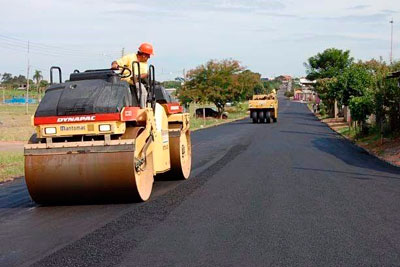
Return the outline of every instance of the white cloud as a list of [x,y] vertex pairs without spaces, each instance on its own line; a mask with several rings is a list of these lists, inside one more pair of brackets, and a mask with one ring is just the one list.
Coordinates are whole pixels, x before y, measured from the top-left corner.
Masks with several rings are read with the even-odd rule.
[[[141,1],[127,0],[108,1],[104,0],[66,1],[56,0],[19,0],[12,2],[1,0],[2,14],[0,18],[0,35],[17,38],[43,44],[64,48],[65,50],[50,48],[46,51],[42,49],[32,49],[31,54],[31,64],[46,69],[52,65],[61,65],[67,73],[74,69],[101,68],[108,67],[111,60],[119,55],[122,48],[126,51],[135,51],[138,44],[143,41],[151,42],[155,45],[156,56],[150,60],[157,68],[160,79],[172,78],[181,73],[183,68],[187,69],[203,63],[212,58],[237,58],[246,66],[267,76],[274,74],[285,73],[300,75],[304,73],[303,62],[310,56],[328,47],[337,47],[351,50],[355,57],[368,58],[383,56],[387,60],[390,29],[388,21],[393,17],[395,24],[395,38],[400,38],[400,12],[400,2],[393,0],[374,1],[370,0],[350,2],[342,0],[332,1],[311,0],[305,1],[283,0],[224,0],[186,1],[172,0],[168,1],[154,0]],[[26,53],[23,45],[13,46],[13,41],[0,38],[0,73],[7,71],[16,74],[23,73],[26,68]],[[394,57],[400,57],[399,40],[395,40]]]

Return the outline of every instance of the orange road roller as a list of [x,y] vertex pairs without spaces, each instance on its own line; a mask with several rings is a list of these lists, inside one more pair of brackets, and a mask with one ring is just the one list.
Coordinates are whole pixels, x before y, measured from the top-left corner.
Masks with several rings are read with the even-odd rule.
[[[50,84],[32,119],[36,132],[24,147],[25,165],[25,179],[30,195],[35,202],[45,204],[72,202],[115,201],[145,201],[150,198],[155,175],[161,174],[175,180],[189,178],[191,170],[191,154],[190,115],[184,112],[183,107],[168,94],[155,80],[155,68],[150,64],[147,82],[142,81],[140,73],[136,76],[127,66],[117,71],[106,69],[102,70],[74,71],[66,82],[62,82],[61,68],[53,66],[50,70]],[[136,86],[132,86],[122,79],[130,76],[137,77]],[[141,86],[145,86],[148,94],[144,103],[143,99]],[[53,72],[58,72],[59,83],[53,82]],[[145,103],[145,107],[139,104]]]

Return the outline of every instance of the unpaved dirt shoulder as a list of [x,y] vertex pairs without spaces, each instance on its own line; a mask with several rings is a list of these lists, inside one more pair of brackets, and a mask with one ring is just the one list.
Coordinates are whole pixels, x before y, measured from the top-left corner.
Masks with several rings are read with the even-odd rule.
[[343,118],[334,119],[334,118],[321,119],[316,113],[315,115],[316,117],[339,135],[365,151],[367,153],[378,158],[383,161],[393,166],[400,167],[400,138],[390,139],[384,138],[381,144],[381,140],[375,140],[365,141],[355,140],[346,135],[345,135],[340,132],[343,128],[348,127],[347,123],[343,121]]

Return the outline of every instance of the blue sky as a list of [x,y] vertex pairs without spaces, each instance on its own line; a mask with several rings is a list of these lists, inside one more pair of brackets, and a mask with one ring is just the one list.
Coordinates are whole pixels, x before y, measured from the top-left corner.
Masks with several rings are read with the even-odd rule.
[[311,56],[327,48],[332,47],[351,50],[352,56],[358,59],[382,58],[388,62],[390,47],[390,19],[394,19],[394,59],[400,59],[400,0],[350,1],[338,0],[334,1],[314,0],[303,1],[287,0],[257,0],[253,1],[237,0],[170,1],[154,0],[139,1],[131,0],[70,0],[66,1],[56,0],[22,0],[8,1],[0,0],[2,8],[0,19],[0,73],[7,72],[26,75],[27,55],[27,41],[31,41],[30,60],[32,68],[42,70],[46,79],[50,65],[60,65],[66,75],[76,69],[108,68],[111,61],[121,55],[122,47],[127,52],[135,52],[140,42],[150,42],[154,45],[156,56],[150,60],[157,67],[157,79],[162,80],[170,79],[180,75],[184,69],[188,70],[211,59],[235,58],[253,71],[259,72],[265,77],[287,74],[301,76],[305,74],[303,63]]

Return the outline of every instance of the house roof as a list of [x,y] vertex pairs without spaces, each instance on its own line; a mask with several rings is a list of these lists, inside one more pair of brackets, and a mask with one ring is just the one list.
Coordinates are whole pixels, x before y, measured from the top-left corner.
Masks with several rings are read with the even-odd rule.
[[302,84],[314,84],[317,82],[314,80],[312,81],[305,78],[300,78],[299,82]]
[[281,75],[276,78],[281,79],[288,81],[292,79],[293,78],[289,75]]

